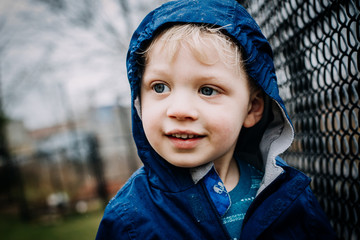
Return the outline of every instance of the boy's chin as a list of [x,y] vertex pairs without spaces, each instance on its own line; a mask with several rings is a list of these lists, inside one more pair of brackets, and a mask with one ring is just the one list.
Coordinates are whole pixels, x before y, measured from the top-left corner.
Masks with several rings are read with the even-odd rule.
[[193,168],[201,166],[206,164],[209,162],[203,162],[187,161],[182,161],[170,160],[166,160],[168,163],[176,167],[183,168]]

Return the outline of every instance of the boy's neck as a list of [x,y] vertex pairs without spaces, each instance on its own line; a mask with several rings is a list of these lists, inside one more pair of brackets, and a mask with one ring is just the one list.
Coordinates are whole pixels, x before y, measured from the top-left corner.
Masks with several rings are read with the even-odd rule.
[[215,167],[216,170],[224,184],[226,189],[228,192],[234,189],[237,184],[238,184],[240,177],[240,173],[235,158],[231,158],[231,160],[229,161],[225,161],[214,163]]

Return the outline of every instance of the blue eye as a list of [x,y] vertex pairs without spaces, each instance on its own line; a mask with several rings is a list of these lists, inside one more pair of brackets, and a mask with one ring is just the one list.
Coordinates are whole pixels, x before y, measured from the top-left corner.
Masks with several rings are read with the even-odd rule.
[[218,94],[218,91],[210,87],[203,87],[200,89],[200,93],[206,96],[210,96]]
[[170,90],[169,87],[162,83],[158,83],[153,86],[153,90],[157,93],[161,93],[168,92]]

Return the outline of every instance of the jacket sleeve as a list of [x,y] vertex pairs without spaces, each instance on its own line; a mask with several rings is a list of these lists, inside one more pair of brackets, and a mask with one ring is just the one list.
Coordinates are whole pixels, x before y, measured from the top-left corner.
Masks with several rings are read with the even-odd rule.
[[136,239],[131,236],[131,230],[130,225],[131,223],[127,221],[123,221],[123,220],[121,216],[121,212],[118,211],[119,209],[116,210],[109,205],[105,211],[104,215],[100,223],[97,234],[96,239],[97,240],[117,240]]
[[324,239],[328,240],[337,239],[334,231],[330,224],[330,223],[326,215],[322,209],[316,198],[311,190],[309,186],[308,186],[306,190],[306,192],[308,200],[308,205],[309,223],[308,221],[310,233],[312,235],[312,239]]

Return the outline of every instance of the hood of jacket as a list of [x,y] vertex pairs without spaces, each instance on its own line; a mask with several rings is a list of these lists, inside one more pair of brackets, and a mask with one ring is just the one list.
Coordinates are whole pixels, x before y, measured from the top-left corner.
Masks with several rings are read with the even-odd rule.
[[132,110],[132,122],[133,134],[140,158],[148,174],[150,182],[159,188],[174,192],[183,190],[194,184],[189,169],[175,167],[162,159],[150,145],[145,135],[139,111],[139,96],[140,86],[143,69],[141,54],[158,32],[176,24],[190,23],[211,25],[223,27],[224,31],[234,39],[244,50],[244,59],[247,59],[247,72],[251,79],[255,80],[267,95],[265,103],[267,111],[261,121],[252,128],[242,130],[236,151],[243,151],[247,149],[261,155],[262,162],[255,164],[265,172],[264,178],[260,187],[259,192],[272,182],[284,170],[276,164],[275,158],[289,147],[293,139],[293,128],[278,89],[271,48],[256,22],[236,0],[180,0],[166,3],[149,13],[143,20],[132,36],[127,57],[127,72],[131,88]]

